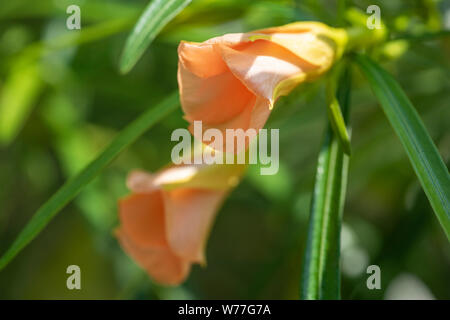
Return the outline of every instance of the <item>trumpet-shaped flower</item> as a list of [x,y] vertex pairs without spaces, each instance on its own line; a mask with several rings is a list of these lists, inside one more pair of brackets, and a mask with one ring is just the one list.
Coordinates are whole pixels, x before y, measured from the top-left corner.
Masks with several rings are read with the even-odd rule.
[[[261,129],[266,122],[277,98],[288,93],[300,83],[317,78],[331,67],[334,61],[341,56],[347,41],[347,35],[344,30],[331,28],[319,22],[298,22],[279,27],[270,28],[246,33],[228,34],[199,43],[189,42],[181,42],[178,49],[179,62],[178,77],[181,103],[186,119],[190,122],[191,133],[193,121],[202,121],[204,130],[215,127],[225,133],[226,129]],[[216,149],[222,150],[226,143],[219,145],[204,140]]]
[[155,174],[138,171],[132,172],[127,179],[127,184],[132,194],[119,201],[119,217],[122,225],[116,230],[116,234],[124,250],[153,278],[162,284],[175,285],[185,280],[193,263],[205,264],[205,246],[208,234],[220,205],[231,188],[237,184],[245,169],[245,165],[181,165],[166,168]]

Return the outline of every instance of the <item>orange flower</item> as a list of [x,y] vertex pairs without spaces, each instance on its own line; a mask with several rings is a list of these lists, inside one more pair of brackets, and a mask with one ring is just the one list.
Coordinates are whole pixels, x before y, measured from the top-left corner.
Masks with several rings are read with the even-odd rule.
[[[247,129],[252,128],[258,131],[263,127],[277,98],[288,93],[299,83],[315,78],[329,69],[335,60],[341,56],[348,37],[344,30],[331,28],[319,22],[299,22],[281,26],[247,33],[229,34],[211,39],[201,43],[181,42],[178,49],[179,60],[178,79],[182,107],[186,118],[191,124],[190,129],[193,134],[192,125],[195,120],[203,121],[203,129],[214,128],[221,130],[224,137],[226,129]],[[220,150],[222,146],[210,145]]]
[[127,253],[158,282],[170,285],[175,285],[184,281],[188,274],[193,263],[205,264],[205,257],[204,253],[206,240],[218,209],[230,189],[237,184],[246,166],[242,165],[182,165],[167,168],[154,175],[139,171],[132,172],[127,179],[127,184],[133,193],[119,202],[119,217],[122,225],[116,230],[116,234],[122,246]]

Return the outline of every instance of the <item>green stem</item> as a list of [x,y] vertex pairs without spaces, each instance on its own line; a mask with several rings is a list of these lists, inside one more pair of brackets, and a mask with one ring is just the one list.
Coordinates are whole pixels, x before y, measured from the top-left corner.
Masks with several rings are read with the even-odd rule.
[[[326,130],[326,135],[319,156],[309,222],[308,233],[302,276],[300,298],[305,299],[340,299],[340,270],[339,266],[340,250],[340,232],[348,169],[348,156],[344,154],[342,147],[329,124]],[[338,99],[343,109],[344,117],[349,113],[349,92],[350,88],[349,70],[345,71],[338,90]]]

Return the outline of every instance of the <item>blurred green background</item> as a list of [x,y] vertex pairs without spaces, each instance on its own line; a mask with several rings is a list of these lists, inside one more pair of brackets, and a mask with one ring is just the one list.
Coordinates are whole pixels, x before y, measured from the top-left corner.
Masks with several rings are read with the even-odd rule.
[[[177,45],[180,40],[202,41],[225,33],[240,32],[302,20],[319,20],[334,26],[346,26],[336,1],[315,1],[196,0],[166,27],[132,71],[124,76],[118,73],[118,63],[125,39],[147,1],[74,0],[2,1],[0,16],[0,254],[5,251],[32,215],[62,184],[92,160],[127,123],[177,89]],[[208,267],[195,266],[186,284],[175,288],[156,285],[122,251],[112,233],[117,224],[117,200],[126,194],[125,177],[130,170],[137,168],[154,171],[170,161],[170,134],[174,129],[187,126],[180,109],[163,120],[128,149],[55,218],[43,232],[0,273],[0,299],[221,299],[297,299],[310,201],[316,162],[327,119],[322,81],[300,86],[290,96],[280,98],[267,125],[280,130],[280,172],[273,176],[260,176],[257,166],[252,166],[244,180],[226,201],[214,225],[207,247]],[[352,98],[352,154],[342,236],[342,298],[349,299],[435,298],[450,299],[450,246],[421,189],[406,155],[362,76],[354,68]],[[371,52],[398,80],[417,109],[446,163],[450,163],[450,40],[449,36],[432,39],[413,39],[389,42]],[[450,28],[450,1],[416,0],[355,1],[346,3],[364,11],[371,4],[380,5],[382,18],[388,27],[391,39],[404,34],[418,34]],[[66,29],[66,9],[72,3],[81,7],[81,31]],[[68,290],[66,268],[73,263],[81,267],[82,290]],[[368,290],[366,268],[372,264],[380,265],[382,290]]]

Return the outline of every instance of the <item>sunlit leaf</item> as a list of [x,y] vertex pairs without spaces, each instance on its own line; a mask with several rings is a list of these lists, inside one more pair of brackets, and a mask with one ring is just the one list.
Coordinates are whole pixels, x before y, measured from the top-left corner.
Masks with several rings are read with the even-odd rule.
[[359,55],[356,59],[362,71],[367,78],[375,94],[389,121],[400,140],[404,148],[435,213],[443,228],[450,241],[450,175],[437,149],[418,114],[411,103],[408,98],[394,78],[374,62],[365,56]]
[[191,0],[153,0],[146,8],[136,24],[133,30],[127,39],[120,63],[120,70],[122,73],[126,73],[131,70],[153,40],[162,29],[169,22],[191,2]]
[[[309,221],[308,232],[301,285],[300,298],[305,299],[340,299],[340,269],[339,265],[340,251],[340,235],[343,207],[345,197],[348,168],[348,156],[344,154],[342,146],[329,123],[319,155]],[[347,71],[341,80],[338,92],[338,98],[345,115],[348,111],[349,103],[350,80]]]
[[16,136],[28,117],[31,111],[35,101],[42,87],[42,81],[39,72],[39,68],[37,64],[28,62],[18,61],[11,70],[10,75],[3,86],[0,89],[0,144],[6,145],[10,143]]

